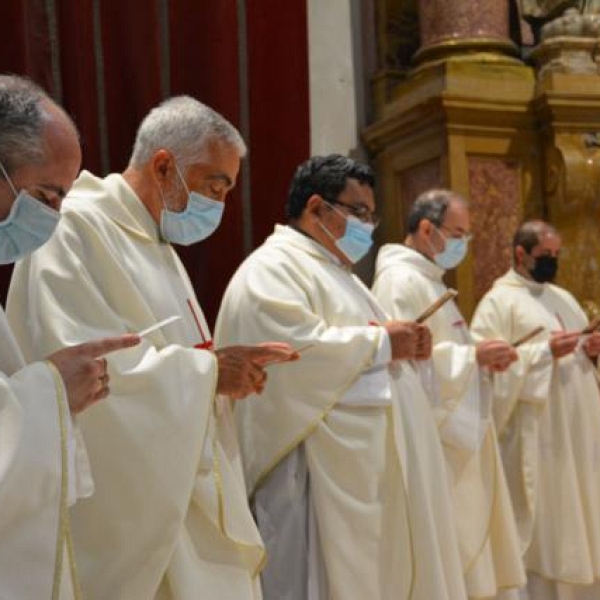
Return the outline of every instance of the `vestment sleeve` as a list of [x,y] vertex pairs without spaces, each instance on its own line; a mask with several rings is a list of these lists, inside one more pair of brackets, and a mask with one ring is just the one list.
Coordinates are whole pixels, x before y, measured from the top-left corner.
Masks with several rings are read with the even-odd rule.
[[[506,426],[518,402],[527,402],[541,404],[545,403],[549,397],[553,368],[553,361],[547,340],[533,341],[525,343],[517,349],[518,359],[505,372],[493,374],[492,379],[493,414],[497,430],[500,436]],[[476,341],[488,339],[500,339],[511,342],[515,336],[511,333],[510,312],[506,305],[502,309],[498,298],[488,295],[482,299],[474,315],[471,326],[471,333]]]

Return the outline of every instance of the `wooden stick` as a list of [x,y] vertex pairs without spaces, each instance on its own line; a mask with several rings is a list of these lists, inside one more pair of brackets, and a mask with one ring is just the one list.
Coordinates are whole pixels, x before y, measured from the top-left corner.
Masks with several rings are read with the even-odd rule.
[[[314,342],[301,347],[296,349],[292,348],[292,352],[296,353],[301,354],[315,346]],[[263,367],[266,367],[275,364],[279,364],[283,362],[288,362],[277,359],[264,363]]]
[[593,333],[600,327],[600,316],[596,316],[592,320],[581,332],[582,335],[585,335]]
[[458,294],[458,292],[454,290],[447,290],[444,294],[423,312],[415,321],[420,324],[422,323],[436,312],[440,308],[446,303],[450,300],[454,299]]
[[538,326],[517,340],[512,344],[514,348],[518,347],[523,344],[530,340],[536,336],[543,331],[544,331],[545,327],[543,326]]
[[306,351],[315,346],[315,344],[311,343],[308,344],[296,349],[292,349],[293,351],[299,354]]

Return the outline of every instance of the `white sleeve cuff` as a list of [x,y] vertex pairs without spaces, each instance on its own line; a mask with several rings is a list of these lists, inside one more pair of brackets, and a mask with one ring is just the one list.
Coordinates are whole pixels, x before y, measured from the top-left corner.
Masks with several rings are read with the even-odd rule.
[[379,343],[375,353],[373,363],[370,369],[362,373],[352,386],[348,389],[340,400],[340,404],[348,406],[386,406],[391,404],[392,398],[388,366],[391,360],[391,344],[386,330],[382,327],[382,334],[379,339]]
[[373,366],[387,366],[391,362],[392,358],[391,343],[388,332],[385,328],[381,328],[382,330],[382,335],[380,336],[378,348],[377,348],[374,359]]

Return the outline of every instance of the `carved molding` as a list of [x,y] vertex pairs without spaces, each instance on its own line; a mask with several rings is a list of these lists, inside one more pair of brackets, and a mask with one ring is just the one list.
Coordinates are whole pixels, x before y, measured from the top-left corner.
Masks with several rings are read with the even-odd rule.
[[559,282],[572,291],[584,305],[588,315],[593,316],[600,313],[600,265],[595,257],[600,256],[600,131],[589,131],[572,133],[558,132],[545,150],[545,189],[549,218],[559,230],[563,239],[563,251],[561,257],[559,273]]

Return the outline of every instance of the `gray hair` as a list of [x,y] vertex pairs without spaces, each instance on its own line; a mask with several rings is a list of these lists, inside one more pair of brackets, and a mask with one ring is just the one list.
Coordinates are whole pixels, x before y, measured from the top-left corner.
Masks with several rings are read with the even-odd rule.
[[189,96],[178,96],[166,100],[150,111],[139,126],[129,166],[138,168],[147,163],[158,150],[163,149],[170,151],[181,168],[202,160],[208,143],[216,139],[236,147],[242,158],[246,153],[246,146],[240,134],[234,126],[221,115],[209,107]]
[[419,195],[414,202],[409,212],[407,223],[407,230],[409,234],[413,234],[417,232],[419,225],[423,219],[429,220],[434,226],[439,227],[443,224],[444,218],[450,202],[455,201],[466,203],[464,199],[458,194],[450,190],[442,189],[434,189],[425,192]]
[[43,131],[44,112],[39,103],[48,97],[43,90],[30,80],[26,78],[12,75],[0,75],[0,160],[9,175],[22,164],[42,162],[44,155],[42,129]]

